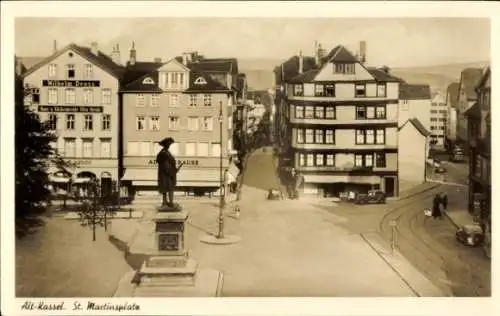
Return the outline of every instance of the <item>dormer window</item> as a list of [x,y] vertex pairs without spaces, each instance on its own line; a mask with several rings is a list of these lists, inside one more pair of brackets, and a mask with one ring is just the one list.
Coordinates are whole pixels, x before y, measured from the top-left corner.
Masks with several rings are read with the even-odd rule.
[[143,80],[142,84],[153,84],[155,83],[152,78],[148,77],[147,77]]
[[303,96],[303,85],[301,84],[294,84],[293,87],[293,95],[296,96]]
[[207,84],[207,80],[206,82],[205,78],[201,77],[198,77],[194,82],[194,84],[200,85],[204,85]]
[[334,73],[337,74],[355,74],[355,64],[351,63],[335,63],[334,66]]

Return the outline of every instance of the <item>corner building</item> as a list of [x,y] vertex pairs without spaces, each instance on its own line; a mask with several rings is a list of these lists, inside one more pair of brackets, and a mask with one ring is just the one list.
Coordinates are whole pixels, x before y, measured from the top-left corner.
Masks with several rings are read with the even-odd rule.
[[[220,156],[222,151],[222,168],[228,170],[228,177],[235,177],[239,174],[231,162],[232,148],[232,127],[233,105],[236,95],[237,64],[231,59],[205,59],[196,53],[187,53],[166,62],[136,62],[135,52],[131,51],[131,57],[127,67],[121,92],[123,101],[122,111],[123,125],[123,137],[122,141],[123,159],[122,183],[127,186],[131,197],[143,195],[157,194],[157,175],[156,156],[161,148],[156,142],[166,137],[172,137],[175,141],[170,150],[179,164],[184,163],[177,176],[177,193],[202,195],[218,191],[220,178]],[[222,132],[220,128],[220,119],[222,123]]]
[[100,179],[104,186],[110,186],[112,182],[118,180],[118,138],[119,134],[118,123],[118,94],[120,78],[123,73],[123,68],[107,55],[99,51],[96,42],[89,48],[71,44],[51,55],[29,69],[23,74],[23,85],[32,92],[25,97],[25,105],[29,107],[39,115],[42,121],[49,121],[51,127],[57,135],[57,140],[53,145],[61,156],[75,167],[68,170],[59,170],[51,165],[49,179],[55,183],[69,183],[70,177],[74,185],[82,184],[93,178]]
[[304,175],[304,193],[332,196],[338,196],[347,190],[362,192],[372,189],[381,189],[389,196],[398,195],[398,103],[400,79],[390,75],[388,68],[379,69],[365,67],[365,42],[360,42],[360,53],[356,57],[343,46],[334,47],[328,54],[319,46],[314,57],[294,56],[275,69],[275,76],[279,88],[277,92],[277,103],[279,143],[281,148],[281,165],[289,168],[294,167]]

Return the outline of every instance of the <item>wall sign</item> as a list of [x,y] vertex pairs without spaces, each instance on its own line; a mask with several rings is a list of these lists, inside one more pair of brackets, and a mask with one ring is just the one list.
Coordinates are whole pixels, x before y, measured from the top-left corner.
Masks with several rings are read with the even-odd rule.
[[101,106],[56,106],[40,105],[38,108],[38,112],[68,112],[89,113],[102,113],[103,111],[103,107]]
[[73,164],[77,166],[87,165],[91,165],[92,164],[92,160],[69,160],[68,162],[71,164]]
[[42,82],[42,86],[47,87],[100,87],[100,81],[94,80],[43,80]]
[[[184,166],[198,166],[199,164],[199,160],[177,160],[177,165],[180,165],[182,162]],[[157,163],[155,159],[150,159],[148,162],[149,165],[157,165]]]

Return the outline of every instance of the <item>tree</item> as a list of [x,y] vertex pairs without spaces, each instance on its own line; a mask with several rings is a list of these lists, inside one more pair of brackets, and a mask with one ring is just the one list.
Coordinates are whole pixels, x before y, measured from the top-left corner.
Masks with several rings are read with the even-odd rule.
[[33,227],[41,225],[44,222],[40,220],[39,216],[45,212],[50,200],[50,192],[48,188],[49,181],[47,171],[48,164],[51,160],[58,165],[64,164],[62,160],[57,155],[50,143],[56,140],[56,136],[51,132],[47,123],[41,122],[39,116],[23,104],[24,96],[30,93],[30,89],[25,89],[22,84],[22,80],[16,75],[15,80],[15,192],[15,206],[16,234],[19,238],[30,232]]

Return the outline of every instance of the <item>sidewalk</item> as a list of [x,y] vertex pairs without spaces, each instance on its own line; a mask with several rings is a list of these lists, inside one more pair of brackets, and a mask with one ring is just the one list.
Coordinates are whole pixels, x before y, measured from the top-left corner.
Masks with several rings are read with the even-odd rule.
[[474,223],[472,216],[469,214],[468,210],[462,209],[450,210],[450,209],[445,212],[446,215],[450,220],[457,228],[464,225],[473,225]]

